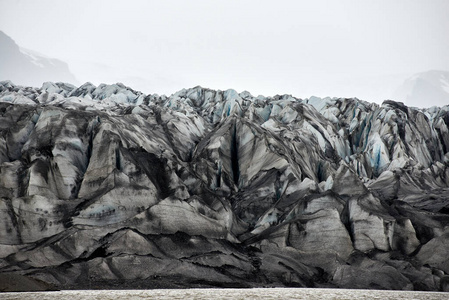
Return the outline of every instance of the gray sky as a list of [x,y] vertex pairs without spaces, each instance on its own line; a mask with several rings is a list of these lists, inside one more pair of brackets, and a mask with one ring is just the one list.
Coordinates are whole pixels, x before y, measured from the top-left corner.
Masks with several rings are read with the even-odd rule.
[[90,81],[94,83],[120,81],[148,93],[170,94],[180,89],[198,85],[215,89],[233,88],[239,91],[248,90],[254,95],[292,94],[299,97],[318,96],[355,96],[364,100],[380,102],[391,95],[392,89],[412,74],[433,69],[449,70],[449,0],[398,0],[270,1],[227,0],[223,1],[157,1],[145,0],[108,1],[80,0],[74,1],[28,0],[0,0],[0,28],[21,46],[66,61],[80,83]]

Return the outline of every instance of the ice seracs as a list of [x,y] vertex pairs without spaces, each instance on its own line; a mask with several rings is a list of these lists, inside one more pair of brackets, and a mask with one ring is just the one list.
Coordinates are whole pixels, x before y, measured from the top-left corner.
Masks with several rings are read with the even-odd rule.
[[118,83],[95,86],[90,83],[77,87],[69,84],[47,82],[40,88],[23,87],[4,81],[0,83],[0,168],[0,260],[1,272],[22,274],[65,288],[85,288],[94,283],[109,288],[118,282],[134,283],[140,280],[148,287],[161,286],[224,286],[247,287],[274,285],[290,286],[441,290],[448,275],[444,249],[448,242],[449,206],[449,107],[418,109],[387,100],[381,106],[356,99],[324,98],[298,99],[288,95],[254,97],[249,92],[219,91],[198,87],[182,90],[170,96],[146,95]]

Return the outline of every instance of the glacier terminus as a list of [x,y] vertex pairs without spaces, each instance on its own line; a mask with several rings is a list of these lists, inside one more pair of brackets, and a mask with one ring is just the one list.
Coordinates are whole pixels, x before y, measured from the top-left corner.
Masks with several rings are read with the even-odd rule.
[[35,280],[58,289],[192,287],[323,287],[449,291],[449,106],[418,109],[388,99],[381,105],[350,98],[317,98],[299,99],[289,95],[253,97],[249,92],[223,91],[197,87],[182,90],[170,96],[147,95],[120,84],[94,86],[89,83],[77,87],[69,84],[47,82],[40,88],[18,86],[3,80],[0,89],[0,276],[18,276]]

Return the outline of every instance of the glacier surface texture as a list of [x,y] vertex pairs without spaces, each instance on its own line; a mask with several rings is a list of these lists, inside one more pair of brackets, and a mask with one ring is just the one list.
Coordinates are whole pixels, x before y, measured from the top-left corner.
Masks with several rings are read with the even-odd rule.
[[76,87],[69,84],[47,82],[40,88],[21,87],[5,80],[0,87],[0,273],[25,276],[45,282],[57,288],[243,287],[284,286],[424,290],[449,290],[449,107],[417,109],[390,100],[378,105],[355,99],[320,98],[298,99],[291,96],[255,97],[248,92],[218,91],[198,87],[182,90],[170,96],[146,95],[120,84],[95,86],[89,83]]

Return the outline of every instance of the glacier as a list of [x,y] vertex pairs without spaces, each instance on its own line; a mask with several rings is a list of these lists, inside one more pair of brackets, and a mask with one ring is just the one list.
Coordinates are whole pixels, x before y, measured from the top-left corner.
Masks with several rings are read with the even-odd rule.
[[388,99],[380,105],[353,98],[319,98],[299,99],[290,95],[252,96],[249,92],[223,91],[197,87],[182,90],[170,96],[142,93],[120,83],[95,86],[89,82],[78,87],[70,84],[47,82],[40,88],[23,87],[4,80],[0,85],[0,273],[27,276],[61,289],[132,287],[134,282],[141,287],[194,287],[199,286],[242,287],[282,286],[425,290],[449,290],[449,267],[447,249],[449,242],[449,106],[416,109]]

